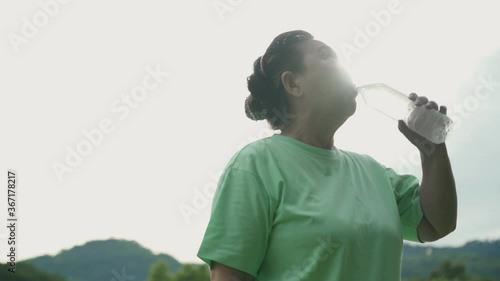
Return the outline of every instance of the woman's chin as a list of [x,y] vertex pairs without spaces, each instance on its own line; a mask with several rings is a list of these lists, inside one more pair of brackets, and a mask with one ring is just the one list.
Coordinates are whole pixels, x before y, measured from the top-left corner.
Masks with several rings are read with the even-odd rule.
[[351,117],[356,112],[357,106],[356,100],[353,100],[353,101],[345,106],[346,112],[347,117]]

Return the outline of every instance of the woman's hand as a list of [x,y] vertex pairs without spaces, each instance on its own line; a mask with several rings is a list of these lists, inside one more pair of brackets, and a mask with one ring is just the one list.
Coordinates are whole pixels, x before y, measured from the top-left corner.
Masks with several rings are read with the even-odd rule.
[[[403,135],[423,153],[428,156],[433,153],[437,146],[443,146],[445,143],[437,145],[431,142],[422,136],[410,129],[403,120],[399,120],[398,128]],[[423,96],[419,96],[415,93],[411,93],[409,96],[410,100],[414,101],[416,106],[424,106],[428,110],[439,110],[439,112],[445,115],[447,114],[447,107],[443,105],[439,107],[437,103],[433,101],[429,101],[427,97]]]

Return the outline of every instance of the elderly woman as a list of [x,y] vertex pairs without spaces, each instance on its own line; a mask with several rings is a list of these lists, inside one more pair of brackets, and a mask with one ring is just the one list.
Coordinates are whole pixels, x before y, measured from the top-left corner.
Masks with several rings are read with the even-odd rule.
[[[454,231],[456,223],[457,203],[454,179],[445,144],[431,144],[400,121],[399,130],[420,150],[423,174],[421,183],[413,175],[398,175],[369,156],[339,149],[334,144],[335,131],[356,111],[356,89],[349,76],[338,62],[335,52],[327,45],[314,39],[311,34],[298,30],[283,33],[276,37],[263,55],[254,62],[254,72],[247,80],[250,94],[245,103],[245,113],[253,120],[267,120],[273,129],[281,132],[249,144],[233,156],[220,179],[213,202],[211,218],[197,256],[211,266],[211,277],[213,281],[242,280],[274,281],[279,280],[342,281],[395,281],[400,280],[403,239],[422,243],[439,239]],[[446,114],[446,108],[412,93],[409,98],[416,101],[417,105]]]

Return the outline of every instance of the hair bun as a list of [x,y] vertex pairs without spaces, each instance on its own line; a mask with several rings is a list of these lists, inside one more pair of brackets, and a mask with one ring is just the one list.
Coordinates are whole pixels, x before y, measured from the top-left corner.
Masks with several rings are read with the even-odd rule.
[[247,79],[247,87],[251,94],[246,98],[245,103],[245,112],[248,118],[255,120],[261,120],[266,119],[270,110],[268,109],[273,106],[270,103],[270,99],[272,96],[272,90],[268,81],[261,71],[260,64],[260,56],[254,63],[254,73],[250,75]]
[[266,119],[267,115],[267,110],[262,103],[262,102],[257,100],[250,94],[245,100],[245,112],[246,116],[252,120],[262,120]]

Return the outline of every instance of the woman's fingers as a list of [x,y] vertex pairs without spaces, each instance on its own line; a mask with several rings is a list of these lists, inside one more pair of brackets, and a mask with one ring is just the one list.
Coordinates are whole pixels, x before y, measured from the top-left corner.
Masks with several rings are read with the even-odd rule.
[[440,107],[439,112],[445,115],[447,114],[447,107],[443,105],[441,106]]
[[419,96],[416,100],[415,102],[416,106],[420,106],[426,104],[427,104],[428,100],[428,98],[424,96]]
[[427,97],[423,96],[419,96],[415,93],[413,92],[409,94],[408,98],[413,101],[414,101],[416,106],[418,106],[425,105],[426,109],[434,109],[445,115],[447,114],[447,107],[443,105],[439,106],[435,101],[429,101]]
[[425,105],[427,109],[433,109],[437,110],[439,109],[438,105],[435,101],[431,101],[429,102]]

